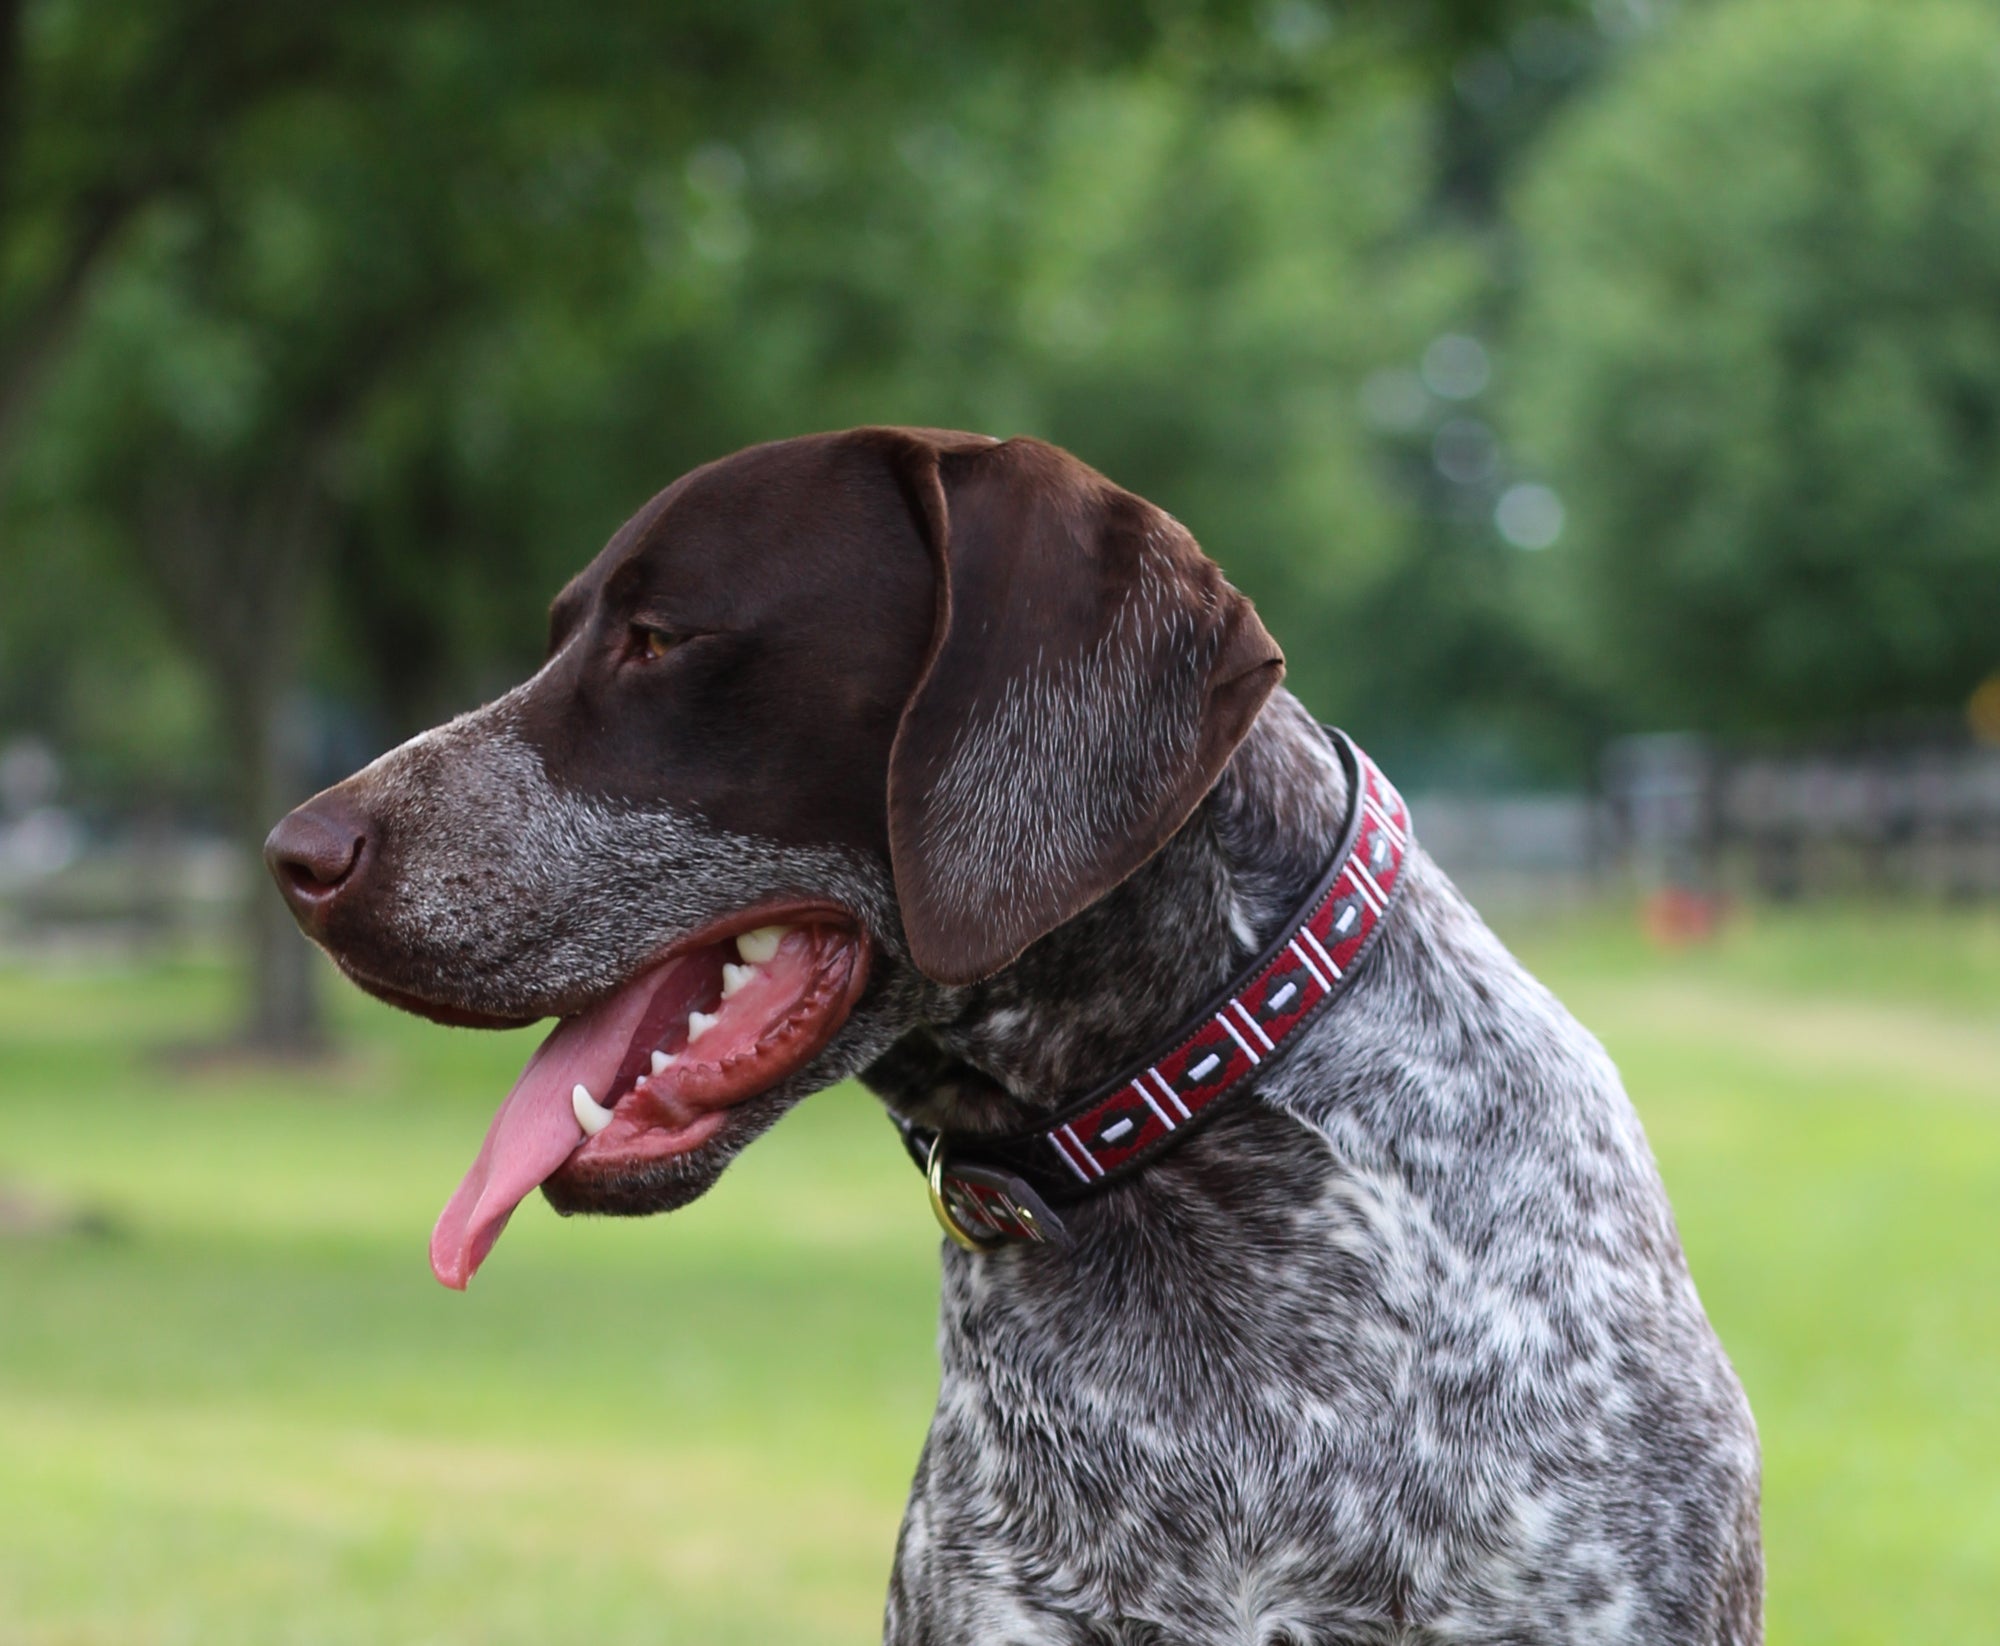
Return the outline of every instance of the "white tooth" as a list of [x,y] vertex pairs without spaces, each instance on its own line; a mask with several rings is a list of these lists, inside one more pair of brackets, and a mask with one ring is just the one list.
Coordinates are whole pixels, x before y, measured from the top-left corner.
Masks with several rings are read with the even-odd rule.
[[578,1082],[572,1090],[572,1104],[575,1117],[586,1135],[593,1136],[600,1132],[609,1124],[613,1117],[612,1111],[598,1104],[583,1084]]
[[655,1049],[651,1054],[650,1063],[650,1073],[656,1076],[664,1072],[673,1065],[676,1060],[674,1056]]
[[719,1014],[705,1014],[699,1011],[690,1011],[688,1018],[688,1041],[691,1043],[696,1040],[719,1020]]
[[756,965],[737,965],[725,962],[722,969],[723,979],[721,991],[722,997],[727,1000],[759,974]]
[[794,928],[784,925],[773,925],[759,928],[740,934],[736,940],[737,950],[742,960],[753,965],[765,964],[774,958],[783,939]]

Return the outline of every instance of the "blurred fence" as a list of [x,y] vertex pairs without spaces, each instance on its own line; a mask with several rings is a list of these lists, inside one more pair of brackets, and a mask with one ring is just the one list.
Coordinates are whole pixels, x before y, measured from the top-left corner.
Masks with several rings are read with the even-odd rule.
[[1954,901],[2000,899],[2000,748],[1922,739],[1861,749],[1775,752],[1736,751],[1689,735],[1625,738],[1606,749],[1599,792],[1531,795],[1432,793],[1412,797],[1412,810],[1426,848],[1476,900],[1513,903],[1675,889],[1776,901],[1845,896],[1911,895]]
[[1648,882],[1785,900],[1833,895],[1905,893],[1958,900],[2000,898],[2000,748],[1917,740],[1853,749],[1780,753],[1729,751],[1686,736],[1624,739],[1606,751],[1601,832],[1603,861]]
[[1598,894],[1607,868],[1604,807],[1594,797],[1581,793],[1497,794],[1430,792],[1411,796],[1409,802],[1420,843],[1476,904],[1510,906],[1575,901]]
[[163,808],[82,810],[62,803],[63,768],[54,751],[35,737],[18,737],[0,745],[0,951],[30,949],[37,953],[170,950],[220,938],[231,930],[251,878],[241,849],[214,828],[197,826]]
[[159,821],[98,831],[49,811],[10,826],[0,824],[0,951],[75,954],[170,952],[232,940],[246,893],[263,886],[238,846],[225,838]]

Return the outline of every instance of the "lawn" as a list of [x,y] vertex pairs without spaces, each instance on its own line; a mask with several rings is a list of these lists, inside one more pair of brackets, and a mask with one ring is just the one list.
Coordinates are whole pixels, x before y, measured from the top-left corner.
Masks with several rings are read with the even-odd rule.
[[[802,1107],[698,1206],[665,1223],[563,1223],[532,1202],[466,1297],[447,1295],[427,1275],[424,1236],[530,1041],[434,1029],[341,996],[348,1059],[313,1077],[185,1066],[166,1051],[223,1021],[227,979],[194,966],[0,969],[0,1173],[101,1207],[111,1231],[0,1243],[0,1641],[7,1646],[157,1646],[870,1641],[903,1494],[934,1393],[935,1235],[915,1176],[865,1097],[844,1089]],[[1750,1389],[1765,1436],[1771,1639],[1781,1644],[1993,1639],[2000,1606],[2000,918],[1853,911],[1744,918],[1712,949],[1663,958],[1604,913],[1507,933],[1620,1059],[1662,1161],[1699,1283]]]

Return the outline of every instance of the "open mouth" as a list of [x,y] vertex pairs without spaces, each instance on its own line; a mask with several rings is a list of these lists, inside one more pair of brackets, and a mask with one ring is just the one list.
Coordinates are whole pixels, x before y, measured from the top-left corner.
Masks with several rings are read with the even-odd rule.
[[628,1171],[694,1152],[715,1137],[733,1106],[770,1089],[818,1055],[845,1021],[867,978],[868,945],[845,914],[816,907],[760,912],[684,943],[600,1002],[561,1020],[535,1052],[495,1117],[476,1160],[438,1220],[431,1239],[432,1272],[446,1286],[462,1290],[490,1252],[516,1206],[535,1188],[558,1176],[586,1202],[591,1183],[614,1183]]

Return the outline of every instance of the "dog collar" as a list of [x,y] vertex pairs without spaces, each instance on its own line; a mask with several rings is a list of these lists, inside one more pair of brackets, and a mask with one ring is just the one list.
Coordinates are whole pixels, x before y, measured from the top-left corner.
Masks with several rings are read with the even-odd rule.
[[1057,1207],[1082,1200],[1138,1173],[1236,1096],[1245,1093],[1347,986],[1382,926],[1400,885],[1413,834],[1403,799],[1366,754],[1341,731],[1326,730],[1348,775],[1350,811],[1330,867],[1278,938],[1172,1040],[1032,1130],[994,1136],[952,1133],[899,1120],[906,1146],[927,1177],[932,1207],[947,1235],[974,1251],[1014,1242],[1069,1244]]

